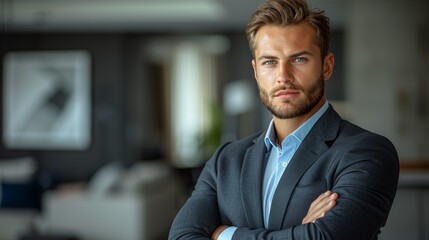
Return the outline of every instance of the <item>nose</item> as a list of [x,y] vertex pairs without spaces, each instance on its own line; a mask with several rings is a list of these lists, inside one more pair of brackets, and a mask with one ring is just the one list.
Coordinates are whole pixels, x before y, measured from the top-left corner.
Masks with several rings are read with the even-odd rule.
[[278,68],[276,80],[277,83],[282,84],[288,83],[293,81],[292,67],[287,63],[283,62],[278,64]]

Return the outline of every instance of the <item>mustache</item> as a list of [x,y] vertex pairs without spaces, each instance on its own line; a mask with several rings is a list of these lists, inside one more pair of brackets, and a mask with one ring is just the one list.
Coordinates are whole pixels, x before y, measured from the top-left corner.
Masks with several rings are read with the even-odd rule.
[[301,88],[293,84],[289,83],[286,84],[282,85],[281,85],[274,88],[270,90],[269,95],[271,96],[275,95],[278,91],[287,90],[302,90]]

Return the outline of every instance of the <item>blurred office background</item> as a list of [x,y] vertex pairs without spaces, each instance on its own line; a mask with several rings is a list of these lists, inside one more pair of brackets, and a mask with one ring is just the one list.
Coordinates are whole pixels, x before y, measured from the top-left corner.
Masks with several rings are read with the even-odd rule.
[[[57,0],[0,0],[1,113],[0,180],[0,240],[36,239],[147,240],[165,239],[172,219],[189,194],[201,168],[219,144],[244,137],[254,132],[266,129],[271,117],[259,101],[251,63],[251,56],[244,33],[247,19],[261,2],[257,0],[107,0]],[[429,0],[311,0],[312,6],[325,10],[331,20],[332,36],[331,49],[336,57],[334,76],[327,83],[327,99],[348,120],[391,139],[399,152],[401,164],[401,176],[396,200],[386,227],[382,231],[381,239],[408,240],[429,239],[429,106]]]

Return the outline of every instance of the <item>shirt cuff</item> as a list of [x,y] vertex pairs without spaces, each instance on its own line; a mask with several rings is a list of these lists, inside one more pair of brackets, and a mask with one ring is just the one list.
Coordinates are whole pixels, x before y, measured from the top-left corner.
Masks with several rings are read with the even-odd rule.
[[235,231],[238,228],[233,226],[231,227],[229,227],[222,232],[217,239],[218,240],[232,240],[233,235]]

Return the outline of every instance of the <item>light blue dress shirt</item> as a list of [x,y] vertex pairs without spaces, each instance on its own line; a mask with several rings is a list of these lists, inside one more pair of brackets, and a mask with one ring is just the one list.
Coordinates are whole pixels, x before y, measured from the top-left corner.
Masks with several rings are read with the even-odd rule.
[[263,205],[264,225],[267,229],[268,227],[272,200],[279,182],[286,168],[302,142],[314,125],[328,108],[329,105],[326,100],[324,105],[310,118],[282,141],[281,146],[278,143],[273,120],[270,124],[264,140],[267,149],[270,153],[264,176],[263,189],[263,200],[262,198]]
[[[265,144],[267,149],[270,153],[264,176],[263,185],[263,194],[262,196],[264,224],[265,228],[268,228],[272,200],[278,184],[283,173],[290,161],[302,142],[315,124],[326,111],[330,105],[325,101],[324,105],[310,118],[292,133],[283,140],[281,146],[278,143],[273,120],[271,121],[264,139]],[[223,231],[218,238],[218,240],[231,240],[234,233],[237,227],[232,226]]]

